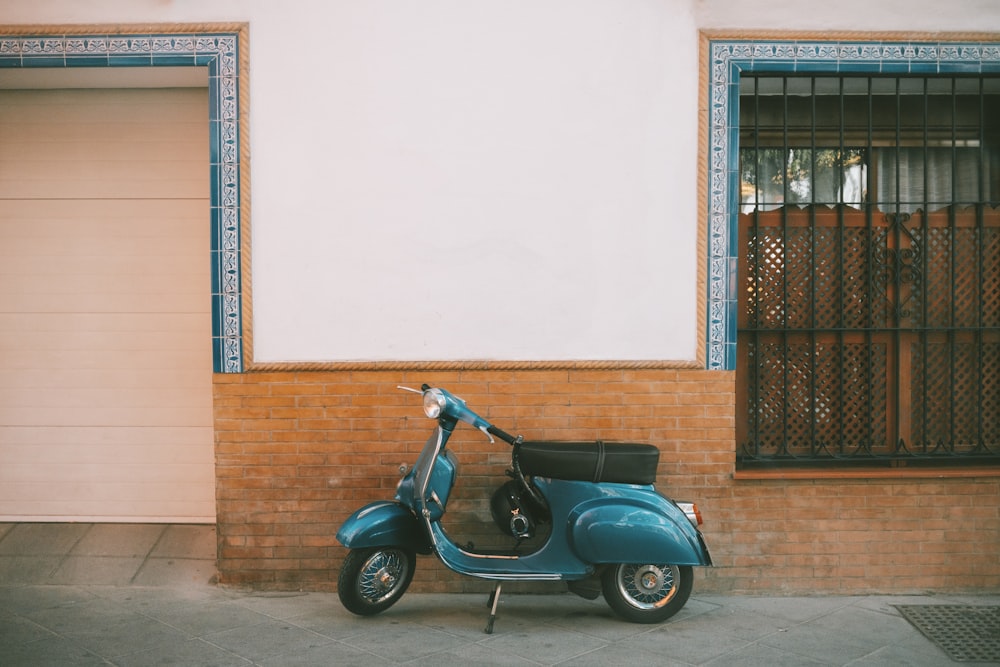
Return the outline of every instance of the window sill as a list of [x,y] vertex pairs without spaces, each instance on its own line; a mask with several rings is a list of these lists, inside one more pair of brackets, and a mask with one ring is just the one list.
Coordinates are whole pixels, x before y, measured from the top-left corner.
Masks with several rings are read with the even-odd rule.
[[936,479],[957,478],[1000,477],[1000,466],[987,466],[975,468],[909,468],[905,467],[893,468],[812,468],[749,470],[734,471],[733,478],[738,481],[747,480],[802,480],[825,479]]

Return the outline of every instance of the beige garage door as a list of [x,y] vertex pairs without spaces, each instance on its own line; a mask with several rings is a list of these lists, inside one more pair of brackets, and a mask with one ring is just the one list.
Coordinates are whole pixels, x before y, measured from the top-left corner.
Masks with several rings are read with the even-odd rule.
[[157,521],[210,522],[215,521],[209,249],[208,89],[0,90],[0,521]]

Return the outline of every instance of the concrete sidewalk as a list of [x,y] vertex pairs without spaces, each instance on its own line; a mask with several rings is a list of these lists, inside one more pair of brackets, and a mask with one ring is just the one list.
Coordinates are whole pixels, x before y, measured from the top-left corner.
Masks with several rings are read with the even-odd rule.
[[505,595],[493,635],[485,635],[486,595],[408,594],[389,611],[373,618],[358,618],[343,609],[334,593],[257,593],[224,589],[213,585],[214,563],[205,552],[205,542],[214,543],[214,527],[116,527],[104,525],[64,524],[60,529],[36,524],[0,524],[0,665],[279,665],[637,665],[958,665],[902,617],[893,604],[927,604],[1000,605],[1000,596],[804,597],[785,598],[700,595],[697,590],[681,613],[660,626],[635,625],[618,620],[601,599],[591,602],[572,595]]

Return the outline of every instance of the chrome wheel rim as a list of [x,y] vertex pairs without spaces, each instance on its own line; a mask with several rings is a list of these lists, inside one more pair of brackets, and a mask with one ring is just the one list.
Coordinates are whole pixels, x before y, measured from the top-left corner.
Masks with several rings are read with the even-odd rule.
[[361,569],[358,581],[358,592],[363,599],[372,604],[378,604],[388,599],[404,584],[408,563],[406,555],[399,551],[376,551],[366,560]]
[[624,564],[619,567],[617,579],[618,589],[624,599],[632,606],[638,609],[647,610],[660,608],[669,603],[677,594],[679,577],[677,567],[664,564],[659,565],[653,564]]

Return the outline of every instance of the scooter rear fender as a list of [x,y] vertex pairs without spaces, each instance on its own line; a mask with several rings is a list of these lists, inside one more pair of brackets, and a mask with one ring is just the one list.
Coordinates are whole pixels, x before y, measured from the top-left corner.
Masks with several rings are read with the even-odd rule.
[[431,554],[431,543],[419,519],[405,506],[398,502],[380,501],[364,506],[353,513],[338,530],[336,537],[341,544],[352,549],[389,546],[405,546],[423,554]]
[[605,497],[577,506],[570,518],[573,549],[580,558],[591,563],[662,563],[704,566],[711,565],[711,557],[700,533],[676,505],[653,491],[637,493],[633,486],[629,497]]

